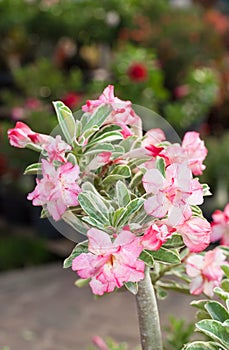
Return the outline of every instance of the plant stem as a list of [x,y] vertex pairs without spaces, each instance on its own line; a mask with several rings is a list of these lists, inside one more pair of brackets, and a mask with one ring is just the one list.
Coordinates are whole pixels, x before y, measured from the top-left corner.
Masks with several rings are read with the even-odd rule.
[[139,282],[138,287],[138,292],[136,296],[139,323],[141,342],[142,346],[142,350],[162,350],[162,340],[161,333],[159,316],[156,298],[154,288],[151,282],[149,266],[146,266],[145,271],[145,278]]

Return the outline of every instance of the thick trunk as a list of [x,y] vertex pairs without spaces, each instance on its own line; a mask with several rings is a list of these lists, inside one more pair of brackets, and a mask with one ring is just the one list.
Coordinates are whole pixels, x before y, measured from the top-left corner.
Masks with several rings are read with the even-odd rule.
[[146,267],[144,280],[140,281],[138,287],[138,292],[136,296],[138,314],[140,333],[142,348],[142,350],[163,350],[162,343],[160,324],[159,316],[158,311],[157,302],[153,285],[152,285],[148,266]]

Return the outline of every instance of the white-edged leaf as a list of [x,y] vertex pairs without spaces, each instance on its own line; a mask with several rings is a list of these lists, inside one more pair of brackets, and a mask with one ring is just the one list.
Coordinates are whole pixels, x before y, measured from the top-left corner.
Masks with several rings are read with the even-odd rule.
[[210,301],[205,304],[205,308],[212,318],[213,319],[218,321],[223,322],[229,319],[229,314],[227,310],[226,310],[222,304],[216,301]]
[[72,261],[78,256],[83,253],[87,253],[88,251],[88,241],[83,241],[85,242],[78,243],[74,248],[71,253],[69,257],[64,260],[63,268],[68,268],[72,266]]
[[128,282],[124,283],[124,284],[127,290],[131,292],[133,295],[137,295],[138,291],[138,283],[134,282]]
[[86,192],[81,192],[78,196],[78,200],[81,207],[90,217],[98,221],[103,224],[108,225],[110,224],[109,219],[109,211],[103,200],[102,200],[100,196],[95,195],[93,192],[85,191]]
[[25,172],[24,170],[24,175],[28,175],[32,174],[34,175],[38,174],[42,174],[42,163],[36,163],[32,164],[26,167]]
[[58,101],[53,102],[53,103],[57,116],[58,121],[62,131],[66,139],[67,143],[71,144],[75,137],[76,125],[75,120],[71,111],[63,102],[59,101]]
[[162,263],[169,264],[176,264],[180,263],[180,258],[178,253],[173,250],[161,247],[159,250],[155,251],[147,251],[153,256],[154,260],[158,261]]
[[227,350],[227,349],[223,347],[223,346],[219,344],[214,342],[196,341],[189,344],[187,344],[181,349],[184,350]]
[[69,225],[76,230],[76,232],[80,233],[84,235],[86,235],[88,230],[89,230],[89,227],[80,219],[71,211],[67,211],[62,215],[62,219]]
[[82,124],[82,130],[83,132],[95,126],[100,127],[104,122],[110,113],[112,109],[110,105],[105,104],[100,106],[99,106],[92,115],[88,113],[86,113],[83,115],[81,120]]
[[122,181],[118,181],[116,184],[116,195],[118,202],[119,207],[126,207],[129,203],[131,200],[130,196],[130,192],[127,187]]
[[210,320],[209,319],[200,321],[196,324],[196,328],[214,340],[221,343],[227,348],[229,348],[229,328],[227,325],[223,325],[221,322],[214,320]]

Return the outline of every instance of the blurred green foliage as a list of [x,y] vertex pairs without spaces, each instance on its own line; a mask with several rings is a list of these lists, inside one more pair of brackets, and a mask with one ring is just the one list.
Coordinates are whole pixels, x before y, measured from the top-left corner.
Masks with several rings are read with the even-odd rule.
[[0,236],[0,271],[8,270],[22,267],[38,265],[43,263],[53,261],[57,258],[49,252],[46,247],[44,241],[38,238],[13,236]]

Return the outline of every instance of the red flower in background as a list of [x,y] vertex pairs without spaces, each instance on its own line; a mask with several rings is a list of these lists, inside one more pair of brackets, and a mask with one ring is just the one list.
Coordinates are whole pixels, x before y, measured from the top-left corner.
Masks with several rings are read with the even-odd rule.
[[146,80],[148,76],[148,71],[145,65],[141,63],[132,63],[127,72],[128,75],[130,79],[136,82],[142,82]]
[[68,93],[61,98],[63,99],[61,99],[65,105],[69,107],[71,109],[75,108],[80,103],[81,99],[81,95],[77,93],[71,92]]

